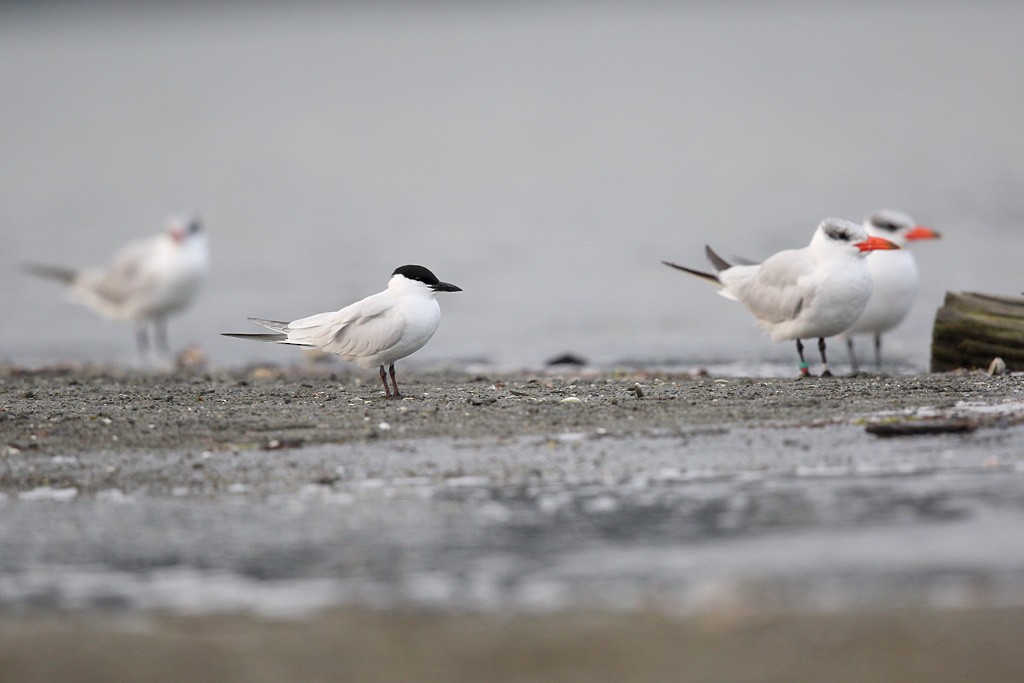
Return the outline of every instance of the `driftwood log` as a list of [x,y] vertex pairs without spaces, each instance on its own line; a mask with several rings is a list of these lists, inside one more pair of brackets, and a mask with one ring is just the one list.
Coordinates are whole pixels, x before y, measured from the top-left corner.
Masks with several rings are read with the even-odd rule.
[[1024,371],[1024,298],[999,296],[967,292],[957,293],[947,292],[943,306],[937,310],[933,330],[931,353],[931,371],[940,372],[961,368],[972,369],[987,369],[996,357],[1002,358],[1008,371]]

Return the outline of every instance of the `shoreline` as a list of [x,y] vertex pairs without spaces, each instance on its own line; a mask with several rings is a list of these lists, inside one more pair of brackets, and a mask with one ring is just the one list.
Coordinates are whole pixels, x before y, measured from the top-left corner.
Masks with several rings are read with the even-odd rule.
[[[796,379],[716,377],[702,374],[629,371],[519,372],[513,373],[411,372],[402,387],[411,398],[387,402],[376,383],[329,370],[262,368],[176,375],[64,369],[0,372],[0,595],[0,679],[21,681],[222,680],[505,680],[1012,681],[1024,668],[1024,606],[1011,600],[1024,576],[1024,548],[1014,540],[1024,471],[1024,376],[969,373]],[[246,609],[226,575],[269,594],[292,578],[387,598],[378,609],[345,599],[291,618]],[[949,425],[967,420],[974,431],[882,439],[866,430],[872,424]],[[215,605],[190,616],[149,592],[185,597]],[[673,612],[672,601],[692,599],[702,608]],[[91,590],[80,572],[93,566],[100,577]],[[163,569],[191,573],[162,584]],[[472,591],[490,610],[459,600]]]

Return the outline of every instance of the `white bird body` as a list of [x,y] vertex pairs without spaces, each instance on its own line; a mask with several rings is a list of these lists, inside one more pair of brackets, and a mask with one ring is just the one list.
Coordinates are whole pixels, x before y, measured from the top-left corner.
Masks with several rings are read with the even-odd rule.
[[287,336],[278,342],[316,348],[367,368],[392,363],[408,356],[423,347],[436,331],[440,321],[440,308],[434,296],[435,292],[417,281],[399,275],[391,278],[387,289],[333,312],[320,313],[290,322],[285,328],[277,330]]
[[865,218],[864,227],[870,235],[888,239],[901,247],[899,251],[878,252],[869,255],[867,263],[873,284],[872,294],[862,314],[842,335],[846,339],[853,368],[857,370],[857,362],[853,350],[853,336],[873,335],[875,339],[876,364],[881,367],[881,335],[899,325],[908,314],[917,295],[919,278],[916,261],[911,251],[905,248],[909,242],[926,239],[935,239],[940,236],[937,232],[918,224],[907,214],[891,210],[879,210]]
[[843,336],[847,337],[862,334],[875,334],[887,331],[901,323],[908,313],[918,292],[918,268],[913,255],[907,248],[896,251],[873,254],[867,259],[868,270],[872,280],[872,293],[864,310],[852,326],[844,332]]
[[743,304],[775,341],[834,336],[847,328],[863,308],[870,296],[871,282],[869,273],[860,263],[861,259],[856,255],[849,261],[832,259],[816,260],[809,248],[781,251],[757,266],[737,266],[719,272],[719,278],[723,285],[722,294]]
[[168,219],[164,233],[129,243],[117,252],[107,266],[82,270],[28,263],[27,270],[31,273],[59,281],[67,286],[71,298],[107,318],[131,323],[136,326],[140,350],[148,351],[147,325],[153,324],[159,351],[168,352],[166,336],[166,318],[180,311],[192,302],[205,281],[209,266],[209,250],[206,236],[197,217]]
[[394,271],[386,289],[336,311],[317,314],[289,322],[274,321],[255,318],[248,319],[273,331],[277,334],[228,334],[228,336],[316,348],[368,369],[379,365],[386,396],[391,397],[385,377],[384,366],[389,365],[395,397],[399,395],[394,376],[394,363],[422,348],[434,334],[440,322],[440,309],[435,297],[437,292],[462,291],[457,286],[441,282],[428,270],[420,266],[402,266]]
[[871,278],[864,256],[874,249],[897,249],[896,245],[884,239],[870,237],[862,226],[838,219],[827,219],[819,225],[807,247],[778,252],[759,264],[731,265],[707,247],[708,256],[717,270],[716,274],[705,273],[665,262],[671,266],[713,281],[722,288],[720,293],[743,304],[775,341],[796,340],[804,370],[801,339],[817,337],[824,362],[824,338],[840,334],[860,316],[871,294]]
[[157,317],[163,317],[176,313],[191,303],[205,280],[209,263],[208,247],[205,235],[198,234],[179,241],[169,232],[128,244],[118,252],[108,266],[81,271],[69,284],[69,291],[74,298],[105,317],[136,323],[142,323]]

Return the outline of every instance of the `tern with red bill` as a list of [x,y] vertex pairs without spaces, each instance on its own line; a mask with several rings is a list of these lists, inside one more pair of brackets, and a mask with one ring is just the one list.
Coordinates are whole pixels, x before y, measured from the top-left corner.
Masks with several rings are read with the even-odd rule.
[[930,228],[919,225],[905,213],[892,210],[879,210],[866,217],[863,224],[869,235],[885,238],[900,246],[901,250],[872,253],[866,260],[873,284],[872,294],[864,310],[856,322],[841,335],[846,339],[851,365],[854,372],[859,369],[854,350],[854,336],[870,335],[874,337],[876,367],[881,369],[881,335],[901,323],[909,311],[918,292],[918,270],[914,256],[906,246],[912,242],[939,238],[940,234]]
[[192,302],[206,278],[209,262],[209,254],[206,236],[198,217],[168,218],[164,232],[153,237],[130,243],[117,252],[107,266],[81,270],[54,265],[26,264],[25,268],[29,273],[57,281],[67,286],[72,298],[105,317],[135,324],[138,347],[144,355],[149,349],[148,327],[153,326],[156,350],[167,358],[169,354],[166,327],[167,317],[180,311]]
[[804,359],[802,339],[817,338],[823,365],[822,376],[831,376],[827,361],[825,338],[843,333],[860,316],[871,294],[871,278],[865,258],[871,251],[899,249],[898,245],[884,238],[869,236],[864,226],[840,219],[828,218],[820,223],[807,247],[778,252],[759,264],[734,266],[706,246],[706,254],[716,272],[709,273],[662,261],[666,265],[710,281],[720,287],[719,294],[744,304],[774,341],[795,340],[800,360],[801,377],[808,375],[808,365]]
[[[404,265],[394,271],[385,290],[336,311],[317,314],[289,322],[251,318],[247,319],[275,332],[271,334],[247,334],[225,333],[225,336],[320,349],[365,368],[378,367],[386,398],[401,398],[395,376],[394,363],[422,348],[436,331],[440,321],[440,309],[435,297],[438,292],[459,292],[462,288],[441,281],[427,268],[417,265]],[[389,387],[384,366],[388,366],[393,392]]]

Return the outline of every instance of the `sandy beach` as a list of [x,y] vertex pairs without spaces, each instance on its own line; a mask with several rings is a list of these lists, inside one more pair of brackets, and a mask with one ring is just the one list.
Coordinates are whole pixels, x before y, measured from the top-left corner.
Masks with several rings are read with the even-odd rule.
[[[1020,377],[968,373],[792,379],[735,378],[671,372],[593,371],[514,373],[408,372],[400,401],[386,401],[376,383],[329,367],[257,368],[227,372],[159,374],[94,369],[3,370],[0,376],[0,511],[0,677],[4,680],[650,680],[1017,680],[1022,669],[1024,553],[1016,524],[1024,489],[1024,385]],[[872,425],[925,425],[932,433],[891,439],[868,433]]]
[[26,372],[8,368],[1,376],[3,443],[19,451],[58,454],[101,451],[226,450],[336,443],[392,441],[437,437],[456,439],[527,436],[602,429],[602,434],[614,437],[662,433],[699,427],[726,428],[734,426],[795,427],[857,422],[884,411],[911,411],[922,407],[951,408],[961,401],[996,403],[1021,400],[1024,384],[1017,376],[991,377],[982,373],[794,379],[718,378],[704,375],[625,371],[503,374],[407,373],[403,378],[404,400],[386,402],[377,381],[324,370],[290,370],[260,367],[245,371],[178,375],[67,369]]

